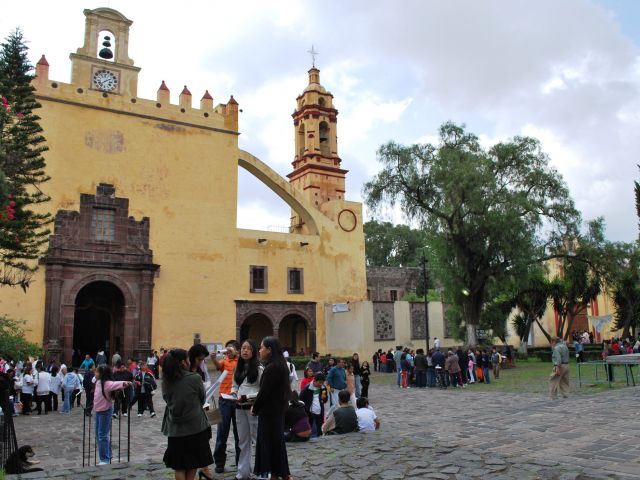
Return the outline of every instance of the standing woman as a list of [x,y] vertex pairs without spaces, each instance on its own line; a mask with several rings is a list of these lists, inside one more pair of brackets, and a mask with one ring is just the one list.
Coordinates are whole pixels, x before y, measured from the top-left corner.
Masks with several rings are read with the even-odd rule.
[[111,431],[111,417],[113,413],[113,404],[115,396],[113,392],[124,389],[130,385],[130,382],[124,381],[113,381],[113,374],[110,366],[101,363],[95,371],[95,377],[96,381],[93,401],[96,417],[95,423],[96,443],[98,447],[99,461],[98,465],[106,465],[110,463],[111,457],[110,433]]
[[27,362],[24,368],[22,378],[22,389],[20,398],[23,405],[22,415],[29,415],[31,411],[31,406],[35,385],[35,381],[32,370],[32,366],[31,362]]
[[362,387],[361,392],[361,396],[368,398],[369,394],[370,377],[371,373],[368,361],[364,361],[361,366],[360,370],[361,374],[361,385]]
[[[196,344],[191,347],[188,352],[189,366],[189,371],[198,374],[203,382],[203,386],[206,385],[208,378],[205,374],[206,370],[202,368],[206,358],[209,354],[207,348],[202,344]],[[209,480],[213,479],[213,475],[207,465],[200,469],[198,474],[200,479],[207,479]]]
[[251,448],[252,442],[257,444],[258,418],[251,413],[251,409],[259,392],[263,369],[258,360],[258,348],[253,340],[247,339],[242,343],[239,359],[234,373],[231,394],[237,398],[236,411],[236,419],[239,441],[240,452],[236,480],[247,480],[251,478]]
[[259,350],[260,358],[265,367],[260,384],[260,388],[251,412],[258,417],[258,427],[254,473],[260,478],[265,479],[271,474],[272,480],[278,478],[292,480],[289,469],[287,453],[284,438],[284,416],[291,393],[289,379],[289,373],[280,343],[274,336],[264,337]]
[[[355,395],[358,399],[361,395],[361,376],[359,356],[356,352],[352,356],[351,364],[353,365],[353,372],[355,379]],[[355,403],[354,406],[355,409]]]
[[175,349],[170,351],[163,361],[163,399],[167,402],[162,424],[162,433],[168,437],[168,444],[163,460],[166,466],[175,470],[175,480],[194,480],[198,468],[203,468],[213,463],[213,458],[209,443],[211,436],[211,429],[203,407],[205,400],[205,392],[203,383],[199,374],[189,371],[189,365],[186,351],[182,349]]

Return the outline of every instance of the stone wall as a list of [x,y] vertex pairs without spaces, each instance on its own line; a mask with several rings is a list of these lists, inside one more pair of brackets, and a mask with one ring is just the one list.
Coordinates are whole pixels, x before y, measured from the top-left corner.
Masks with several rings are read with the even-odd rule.
[[[407,292],[415,292],[422,272],[420,268],[414,267],[396,267],[368,266],[366,270],[367,280],[368,299],[375,302],[401,300]],[[393,298],[393,291],[395,292],[396,298]]]

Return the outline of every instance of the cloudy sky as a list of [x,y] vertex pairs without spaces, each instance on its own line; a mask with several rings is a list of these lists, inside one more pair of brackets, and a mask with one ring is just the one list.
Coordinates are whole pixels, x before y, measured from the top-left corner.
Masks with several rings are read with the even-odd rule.
[[[82,45],[84,26],[83,8],[113,7],[134,21],[130,38],[130,55],[141,68],[139,92],[140,97],[153,98],[162,79],[168,83],[174,103],[186,83],[197,101],[206,88],[222,104],[233,94],[240,104],[241,147],[258,156],[283,175],[289,173],[294,153],[292,115],[296,97],[306,85],[310,58],[307,52],[312,44],[320,53],[317,60],[323,85],[334,94],[338,117],[339,154],[348,173],[347,199],[360,201],[362,184],[379,170],[375,153],[380,144],[392,139],[407,144],[433,140],[441,123],[447,120],[464,123],[487,144],[522,133],[540,138],[555,167],[562,173],[585,220],[604,215],[609,239],[631,241],[638,236],[632,182],[640,177],[636,164],[640,162],[640,2],[633,0],[453,0],[301,1],[144,1],[105,0],[101,3],[71,0],[14,2],[0,16],[1,36],[20,25],[29,41],[33,63],[45,52],[50,65],[50,78],[68,82],[70,75],[69,53]],[[288,225],[289,209],[273,194],[240,168],[238,227],[255,228]]]

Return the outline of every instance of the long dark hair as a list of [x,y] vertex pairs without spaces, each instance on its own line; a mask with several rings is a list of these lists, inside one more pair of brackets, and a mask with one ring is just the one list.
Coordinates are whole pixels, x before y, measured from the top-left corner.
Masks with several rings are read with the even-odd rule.
[[281,364],[287,370],[286,360],[284,356],[282,347],[279,341],[276,337],[272,336],[267,336],[262,340],[262,344],[267,348],[271,349],[271,356],[268,363],[274,363]]
[[204,355],[206,357],[209,353],[207,349],[204,345],[200,344],[196,344],[191,347],[188,352],[188,358],[190,366],[190,371],[193,372],[198,373],[201,377],[204,382],[205,376],[203,371],[196,367],[196,361],[197,357]]
[[246,378],[249,383],[253,383],[257,380],[259,371],[258,348],[255,342],[251,339],[247,339],[242,342],[242,344],[247,343],[250,345],[252,352],[252,357],[248,362],[243,359],[241,355],[239,356],[236,368],[234,374],[234,379],[238,385],[241,385],[245,378]]
[[188,357],[186,349],[171,349],[163,362],[163,387],[169,387],[175,383],[183,377],[183,370],[180,364],[181,361],[186,361]]
[[105,399],[112,398],[113,400],[114,394],[112,391],[110,397],[105,394],[104,385],[106,381],[113,381],[113,373],[110,366],[105,364],[100,364],[97,368],[99,375],[99,379],[101,383],[101,388],[102,394]]

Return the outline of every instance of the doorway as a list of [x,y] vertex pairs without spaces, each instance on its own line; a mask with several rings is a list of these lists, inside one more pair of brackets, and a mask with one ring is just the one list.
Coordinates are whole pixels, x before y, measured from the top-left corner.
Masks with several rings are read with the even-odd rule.
[[124,297],[119,288],[109,282],[97,281],[87,285],[80,290],[76,298],[75,305],[73,337],[74,360],[83,358],[87,353],[95,360],[98,351],[103,349],[108,358],[117,351],[121,352],[122,348],[124,328]]

